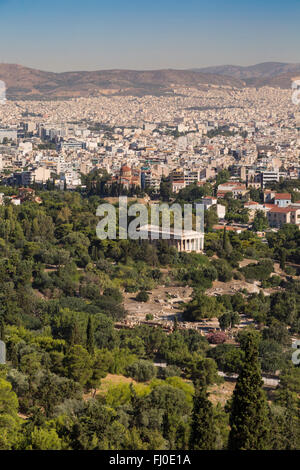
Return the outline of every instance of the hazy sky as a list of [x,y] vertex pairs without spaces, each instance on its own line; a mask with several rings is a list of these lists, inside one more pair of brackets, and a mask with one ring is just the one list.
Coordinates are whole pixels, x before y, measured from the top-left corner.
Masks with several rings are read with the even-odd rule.
[[225,64],[234,64],[247,65],[265,61],[300,62],[300,0],[239,0],[187,0],[183,1],[169,0],[80,0],[0,0],[0,62],[15,63],[51,71],[108,69],[115,68],[144,69],[169,68],[186,68]]

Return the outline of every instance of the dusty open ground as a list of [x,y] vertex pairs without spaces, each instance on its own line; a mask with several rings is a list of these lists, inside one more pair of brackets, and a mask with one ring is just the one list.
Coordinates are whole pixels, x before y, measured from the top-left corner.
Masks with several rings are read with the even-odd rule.
[[[180,322],[180,326],[184,328],[190,328],[199,330],[205,334],[209,329],[219,329],[219,323],[217,318],[213,318],[209,320],[205,320],[198,322],[183,322],[181,313],[183,304],[191,300],[193,289],[188,286],[167,287],[163,285],[155,288],[151,291],[149,301],[145,303],[135,301],[135,294],[129,293],[124,293],[124,306],[128,314],[126,318],[126,323],[132,325],[146,321],[146,316],[149,314],[153,315],[153,321],[168,327],[172,327],[175,315]],[[245,288],[250,292],[259,292],[259,287],[255,284],[247,283],[243,281],[233,280],[227,283],[215,281],[212,288],[207,290],[205,294],[213,296],[225,294],[234,294]],[[254,322],[252,320],[241,315],[241,319],[240,328]]]
[[192,288],[188,286],[184,287],[171,287],[159,286],[154,289],[151,292],[149,301],[145,303],[135,301],[135,294],[127,293],[124,294],[124,306],[128,313],[128,319],[143,321],[147,314],[152,314],[154,320],[158,320],[173,321],[175,314],[177,317],[180,312],[180,305],[191,300]]
[[217,384],[214,385],[209,387],[208,391],[210,392],[209,398],[214,405],[215,405],[219,403],[223,406],[225,405],[227,401],[231,398],[233,391],[235,387],[235,382],[224,381],[223,383],[217,385]]
[[[99,389],[97,389],[96,394],[105,395],[108,391],[108,389],[112,386],[123,384],[129,384],[131,383],[136,384],[137,382],[133,379],[130,377],[126,377],[122,375],[114,374],[108,374],[105,378],[101,379],[101,384]],[[90,392],[85,394],[84,395],[84,399],[87,399],[92,397],[93,395],[93,391]]]
[[[128,293],[124,293],[124,306],[128,313],[126,323],[131,325],[146,321],[146,316],[149,314],[153,315],[153,322],[159,323],[167,327],[171,327],[176,316],[180,323],[180,327],[198,329],[204,333],[210,328],[219,328],[218,318],[192,323],[182,322],[181,312],[183,304],[191,300],[193,289],[188,286],[172,286],[172,287],[161,285],[151,291],[149,301],[145,303],[135,301],[136,294]],[[212,287],[206,290],[206,295],[213,296],[217,296],[226,294],[231,295],[245,290],[249,293],[259,293],[261,289],[260,281],[248,282],[244,280],[237,280],[233,279],[227,282],[214,281]],[[274,263],[274,275],[279,275],[282,279],[286,277],[284,272],[280,268],[278,263]],[[239,326],[241,329],[254,321],[245,317],[241,314],[241,322]],[[252,263],[257,263],[257,261],[252,259],[245,259],[240,262],[240,267],[244,267]],[[265,295],[269,295],[273,292],[281,289],[280,287],[263,289]]]

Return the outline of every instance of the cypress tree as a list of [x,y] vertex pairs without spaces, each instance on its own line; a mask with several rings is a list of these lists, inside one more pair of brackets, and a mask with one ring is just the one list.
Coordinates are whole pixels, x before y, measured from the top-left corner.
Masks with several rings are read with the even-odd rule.
[[214,450],[216,443],[216,430],[212,404],[209,400],[206,386],[200,386],[198,382],[195,386],[195,393],[193,401],[194,402],[192,415],[191,432],[189,442],[189,450]]
[[232,246],[230,242],[226,228],[226,226],[224,226],[223,233],[223,239],[222,244],[223,250],[227,253],[225,254],[230,254],[232,251]]
[[176,445],[176,449],[179,450],[187,450],[188,448],[188,428],[187,424],[183,423],[180,423],[178,427],[177,427],[175,439]]
[[5,341],[5,327],[3,318],[1,318],[0,321],[0,340]]
[[284,272],[286,268],[286,250],[285,248],[281,248],[280,253],[280,267]]
[[88,320],[87,327],[87,351],[91,354],[89,355],[94,355],[94,332],[93,323],[91,318],[90,315]]
[[260,365],[258,359],[257,339],[250,331],[243,342],[243,348],[245,352],[245,358],[243,367],[237,381],[232,400],[229,423],[231,428],[229,435],[229,442],[228,444],[229,450],[264,450],[268,448],[269,432],[268,408],[265,394],[262,388],[263,383],[261,375]]
[[227,235],[226,226],[224,226],[223,233],[223,241],[222,246],[223,244],[223,248],[225,251],[225,247],[227,242]]
[[69,335],[68,341],[70,346],[72,346],[76,344],[80,344],[81,340],[80,330],[76,316],[74,315],[71,321]]
[[16,346],[15,344],[12,344],[9,350],[9,357],[13,367],[17,369],[19,365],[19,358]]

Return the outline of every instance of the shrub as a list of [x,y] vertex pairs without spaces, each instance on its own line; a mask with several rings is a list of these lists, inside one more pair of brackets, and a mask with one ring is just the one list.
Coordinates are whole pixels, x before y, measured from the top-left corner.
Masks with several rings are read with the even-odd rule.
[[249,265],[242,268],[240,270],[244,275],[247,280],[256,280],[263,281],[268,279],[273,270],[273,262],[269,259],[265,259],[267,260],[263,260],[257,264],[249,264]]
[[137,294],[136,299],[139,302],[147,302],[149,299],[149,294],[145,291],[141,291]]
[[231,280],[232,278],[232,269],[228,262],[226,260],[222,259],[215,259],[214,258],[213,263],[214,266],[217,271],[218,280],[222,282],[227,282]]
[[159,376],[161,379],[165,379],[169,377],[173,377],[178,376],[179,378],[181,374],[181,370],[179,367],[172,365],[165,367],[160,367],[159,370]]
[[236,270],[233,274],[233,278],[236,280],[243,280],[243,276],[241,272],[237,271]]
[[139,360],[130,365],[127,369],[127,374],[135,380],[139,382],[143,382],[148,381],[152,379],[156,376],[157,370],[153,363],[150,361],[143,360]]

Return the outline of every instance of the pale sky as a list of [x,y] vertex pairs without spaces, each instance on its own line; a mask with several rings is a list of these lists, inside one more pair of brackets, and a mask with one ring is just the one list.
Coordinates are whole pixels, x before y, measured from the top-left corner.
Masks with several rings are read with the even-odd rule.
[[55,0],[44,2],[37,0],[0,0],[0,62],[15,63],[45,70],[56,71],[110,69],[120,68],[127,69],[188,68],[227,64],[249,65],[265,61],[300,62],[299,54],[300,34],[300,0],[265,0],[261,1],[211,0],[207,2],[200,0],[188,0],[179,2],[168,0],[153,0],[149,3],[142,0],[115,0],[111,2],[99,0]]

